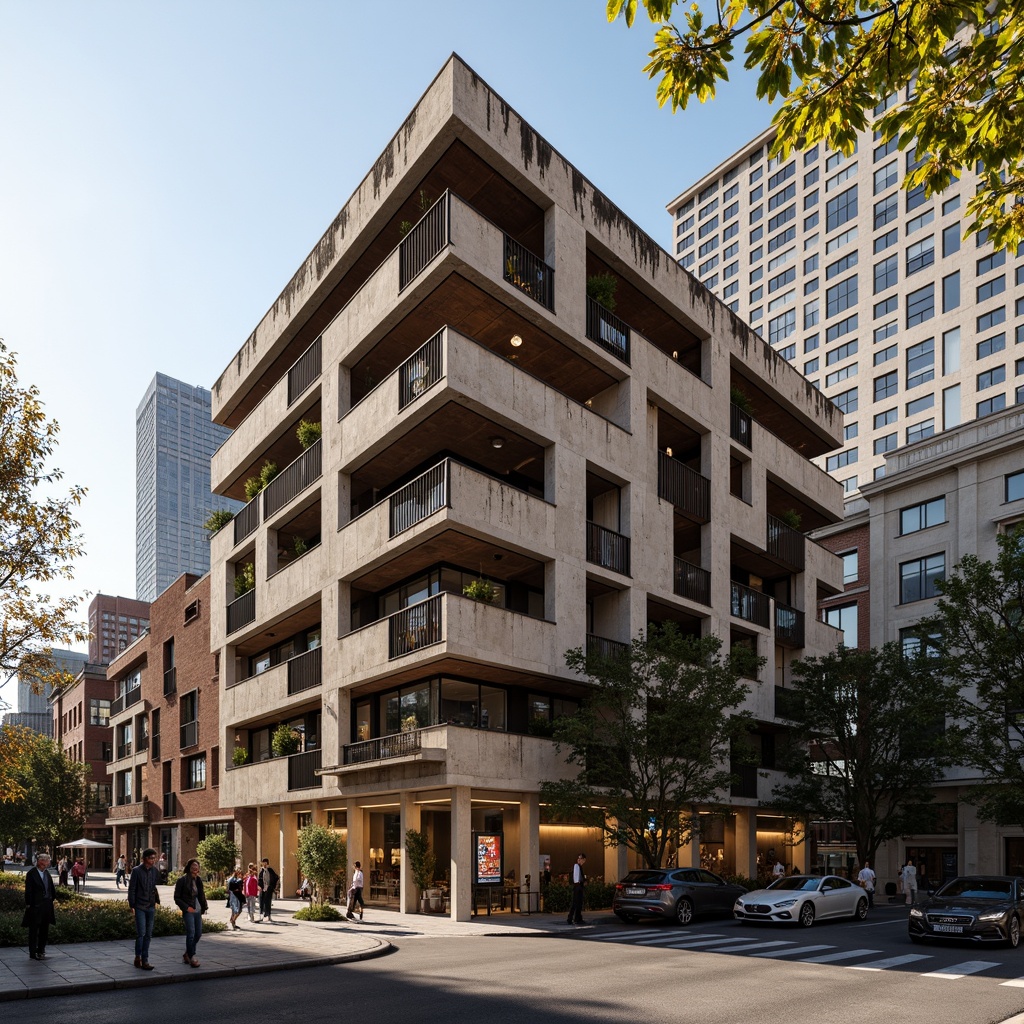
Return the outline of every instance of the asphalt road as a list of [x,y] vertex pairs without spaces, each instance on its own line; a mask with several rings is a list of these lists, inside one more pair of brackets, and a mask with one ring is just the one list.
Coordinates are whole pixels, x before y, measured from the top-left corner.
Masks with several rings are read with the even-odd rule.
[[[548,1022],[566,1024],[619,1022],[729,1024],[920,1024],[949,1021],[995,1024],[1024,1011],[1024,988],[1003,982],[1024,978],[1024,952],[962,946],[920,948],[906,941],[904,916],[889,911],[861,923],[820,923],[810,930],[742,925],[728,920],[706,921],[684,930],[673,926],[625,928],[607,919],[588,929],[568,929],[556,936],[449,938],[407,938],[393,955],[364,963],[187,984],[6,1004],[19,1024],[47,1024],[70,1015],[77,1024],[121,1024],[125,1021],[179,1024],[183,1018],[266,1024],[334,1024],[349,1017],[378,1024]],[[830,962],[806,963],[810,957],[849,954],[856,950],[868,951]],[[878,967],[878,963],[913,955],[929,958]],[[823,949],[800,952],[807,945]]]

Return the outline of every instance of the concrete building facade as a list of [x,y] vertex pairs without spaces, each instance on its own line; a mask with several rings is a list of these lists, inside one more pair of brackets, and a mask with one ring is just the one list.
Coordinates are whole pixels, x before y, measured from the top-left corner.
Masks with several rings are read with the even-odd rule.
[[189,385],[159,372],[155,374],[136,412],[136,548],[137,599],[151,602],[184,572],[201,575],[209,569],[209,540],[203,525],[215,508],[238,509],[241,504],[214,497],[210,489],[210,458],[230,432],[210,420],[210,393],[206,389]]
[[[836,408],[634,225],[460,60],[453,56],[213,389],[213,418],[233,432],[213,459],[213,489],[236,499],[267,459],[283,469],[211,542],[212,648],[221,658],[221,750],[236,747],[240,763],[222,773],[221,803],[255,812],[259,853],[277,862],[286,888],[297,882],[296,834],[309,821],[337,828],[368,872],[368,896],[413,909],[417,895],[403,857],[405,831],[424,829],[438,858],[438,880],[454,917],[467,918],[477,897],[479,834],[500,836],[502,872],[538,878],[545,855],[558,874],[585,848],[596,876],[620,878],[628,858],[573,822],[555,820],[539,800],[540,785],[569,771],[549,736],[552,719],[572,712],[587,690],[565,666],[564,652],[585,645],[612,651],[655,622],[752,646],[767,662],[746,703],[757,720],[762,761],[727,795],[735,813],[678,854],[682,861],[752,875],[768,848],[784,849],[790,824],[761,808],[774,780],[775,701],[793,657],[834,648],[837,631],[815,619],[816,600],[843,587],[839,560],[799,532],[838,521],[842,512],[840,485],[808,460],[841,444],[843,419]],[[588,296],[588,280],[613,277],[615,313]],[[301,421],[321,423],[323,438],[304,450],[296,433]],[[735,387],[743,392],[749,412],[730,403]]]

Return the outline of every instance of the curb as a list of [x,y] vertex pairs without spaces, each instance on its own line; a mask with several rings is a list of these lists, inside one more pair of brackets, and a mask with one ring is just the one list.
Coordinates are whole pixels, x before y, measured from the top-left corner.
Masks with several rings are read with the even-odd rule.
[[388,940],[373,939],[375,945],[354,953],[344,954],[229,968],[214,968],[196,973],[169,975],[150,973],[132,979],[115,979],[29,988],[18,991],[0,992],[0,1002],[84,994],[94,992],[147,987],[152,986],[196,982],[210,979],[243,976],[274,971],[294,970],[363,961],[385,956],[397,951],[397,947]]

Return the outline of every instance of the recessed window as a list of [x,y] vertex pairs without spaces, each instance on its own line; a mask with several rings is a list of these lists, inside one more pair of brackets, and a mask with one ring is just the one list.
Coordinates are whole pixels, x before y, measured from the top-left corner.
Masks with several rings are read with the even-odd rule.
[[856,549],[840,554],[843,562],[844,584],[852,583],[858,579],[858,550]]
[[825,608],[823,615],[823,621],[829,625],[841,630],[843,635],[842,644],[849,648],[856,648],[858,643],[857,630],[858,613],[857,603]]
[[942,552],[900,564],[900,603],[904,604],[938,596],[938,582],[943,579],[945,571],[945,558]]
[[1005,476],[1005,498],[1006,502],[1018,500],[1024,498],[1024,471],[1019,471]]
[[909,534],[946,522],[945,501],[944,496],[904,508],[900,512],[900,536]]

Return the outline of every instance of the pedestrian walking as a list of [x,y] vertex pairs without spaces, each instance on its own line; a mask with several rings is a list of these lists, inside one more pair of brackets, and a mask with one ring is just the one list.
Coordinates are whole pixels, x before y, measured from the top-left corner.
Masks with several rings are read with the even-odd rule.
[[582,916],[586,879],[584,867],[587,859],[585,854],[581,852],[578,856],[572,870],[571,878],[572,886],[572,897],[567,924],[580,926],[585,923]]
[[236,923],[245,901],[243,880],[240,867],[236,866],[227,882],[228,898],[228,906],[231,912],[229,922],[232,930],[241,930]]
[[86,873],[86,869],[82,858],[76,858],[72,867],[71,871],[75,893],[77,893],[84,888]]
[[255,910],[256,912],[259,890],[258,879],[255,863],[248,863],[247,873],[243,881],[243,893],[245,898],[248,917],[251,923],[256,923]]
[[126,875],[127,863],[124,855],[120,855],[117,860],[115,868],[115,882],[118,889],[121,887],[122,883],[126,883]]
[[182,958],[184,962],[194,968],[200,967],[200,963],[196,956],[198,942],[202,935],[202,915],[207,912],[208,906],[204,891],[204,886],[200,873],[201,868],[198,860],[193,858],[187,862],[183,872],[175,884],[174,893],[174,902],[182,912],[185,926],[186,948]]
[[908,859],[903,868],[903,886],[906,899],[906,905],[912,906],[916,903],[917,891],[917,874],[913,859]]
[[785,877],[785,867],[781,861],[777,860],[772,870],[773,879],[779,879]]
[[858,882],[867,892],[869,909],[873,907],[876,878],[875,872],[871,869],[869,860],[866,858],[858,875]]
[[355,861],[352,883],[349,892],[348,904],[346,917],[349,919],[354,919],[353,910],[358,902],[359,907],[359,919],[362,920],[365,907],[363,900],[364,874],[361,868],[361,862]]
[[157,854],[153,848],[146,848],[142,853],[142,862],[133,869],[129,878],[127,901],[135,916],[136,934],[134,967],[149,971],[154,969],[148,960],[156,908],[161,903],[157,886],[158,879],[155,865]]
[[35,867],[26,871],[25,882],[25,910],[21,925],[28,928],[28,936],[29,958],[35,960],[46,960],[45,952],[50,925],[55,923],[54,905],[55,897],[55,889],[49,869],[51,859],[49,853],[38,853],[35,859]]
[[272,923],[271,917],[273,896],[278,883],[278,875],[270,865],[268,858],[263,858],[258,876],[260,900],[260,920]]
[[66,888],[68,884],[69,869],[70,865],[67,857],[65,854],[58,863],[58,884],[61,886]]

